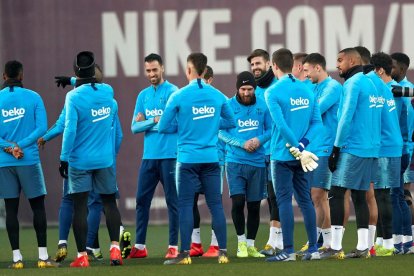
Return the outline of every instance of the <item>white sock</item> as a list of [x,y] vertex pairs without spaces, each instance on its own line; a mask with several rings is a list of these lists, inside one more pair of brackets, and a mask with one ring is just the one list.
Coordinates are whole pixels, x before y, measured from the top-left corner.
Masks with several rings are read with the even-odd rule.
[[254,247],[255,241],[256,240],[251,239],[247,239],[247,246],[250,247]]
[[397,235],[393,234],[393,240],[394,244],[398,244],[402,243],[403,237],[402,235]]
[[319,227],[317,227],[317,241],[318,241],[322,231],[323,230]]
[[238,235],[237,238],[238,238],[238,242],[246,242],[246,238],[244,234],[242,235]]
[[394,247],[393,240],[392,238],[390,239],[384,239],[383,242],[383,247],[386,249],[393,249]]
[[283,241],[283,233],[281,228],[275,227],[276,230],[275,231],[276,237],[275,242],[275,246],[273,247],[276,247],[280,249],[283,249],[284,248]]
[[[96,249],[93,248],[91,249],[94,254],[98,254],[102,251],[101,250],[100,248],[96,248]],[[112,246],[109,248],[112,249]],[[119,250],[119,245],[118,248]]]
[[412,240],[412,236],[405,236],[404,234],[402,241],[403,243],[412,242],[413,238]]
[[40,260],[47,260],[49,256],[48,257],[47,247],[38,247],[39,257]]
[[[113,244],[111,244],[110,249],[111,250],[113,248],[117,248],[119,251],[120,249],[119,245]],[[101,250],[99,249],[98,249],[99,251]]]
[[120,225],[120,236],[124,231],[125,230],[123,225]]
[[374,245],[375,236],[376,232],[376,226],[374,225],[369,225],[368,228],[368,248],[370,248],[371,249]]
[[22,261],[23,259],[22,255],[19,249],[15,250],[12,251],[13,255],[13,262]]
[[202,244],[201,243],[200,232],[200,228],[194,228],[192,234],[191,239],[192,243]]
[[322,229],[323,243],[323,247],[328,248],[332,247],[331,246],[332,237],[331,230],[332,229],[328,228],[326,229]]
[[269,232],[269,238],[267,242],[267,244],[271,245],[274,249],[276,242],[276,237],[277,233],[276,235],[277,228],[275,227],[270,227]]
[[344,235],[345,230],[345,226],[344,228],[343,226],[342,235]]
[[343,227],[344,226],[336,225],[332,225],[331,228],[332,237],[331,248],[335,250],[341,250],[342,248]]
[[67,240],[59,240],[58,245],[65,244],[67,244]]
[[383,246],[383,241],[384,241],[382,237],[377,237],[376,240],[375,244],[379,246]]
[[135,244],[135,247],[140,250],[142,250],[146,248],[145,244]]
[[212,230],[211,241],[211,246],[218,246],[218,243],[214,230]]
[[367,228],[361,228],[357,230],[358,240],[358,242],[356,248],[358,250],[364,250],[368,248],[368,234],[369,232]]
[[176,245],[169,245],[168,249],[169,248],[172,248],[178,250],[178,246]]

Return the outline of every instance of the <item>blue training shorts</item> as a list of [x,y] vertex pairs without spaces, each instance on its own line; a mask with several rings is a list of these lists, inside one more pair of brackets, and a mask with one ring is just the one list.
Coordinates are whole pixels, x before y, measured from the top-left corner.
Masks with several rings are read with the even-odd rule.
[[348,189],[358,190],[362,190],[366,191],[369,190],[370,184],[371,181],[376,179],[377,167],[378,158],[366,158],[360,157],[347,153],[341,153],[337,165],[337,169],[333,172],[331,185],[341,187]]
[[330,190],[331,186],[332,174],[328,166],[328,161],[329,157],[327,156],[321,156],[323,157],[319,157],[318,165],[317,169],[316,169],[310,173],[311,175],[311,188],[318,188],[326,190]]
[[115,171],[113,166],[106,168],[90,170],[80,170],[69,166],[69,178],[68,185],[69,189],[68,193],[71,194],[73,193],[88,192],[92,190],[98,194],[112,194],[118,191],[116,180]]
[[36,163],[38,164],[24,166],[20,166],[0,167],[0,198],[19,198],[21,189],[25,195],[25,197],[29,199],[41,196],[47,194],[46,189],[42,168],[40,163]]
[[264,197],[264,186],[266,175],[266,167],[258,167],[245,164],[241,164],[230,162],[226,164],[226,174],[227,180],[229,187],[230,196],[241,194],[246,195],[246,201],[248,202],[261,201]]
[[374,189],[396,188],[400,186],[401,161],[401,157],[383,157],[378,159],[377,181],[374,182]]

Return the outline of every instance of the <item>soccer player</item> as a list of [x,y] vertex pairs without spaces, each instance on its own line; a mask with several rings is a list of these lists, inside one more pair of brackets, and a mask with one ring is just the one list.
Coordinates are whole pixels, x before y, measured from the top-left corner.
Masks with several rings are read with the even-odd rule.
[[379,156],[379,163],[377,180],[374,184],[376,202],[378,206],[378,221],[377,225],[378,235],[381,239],[376,247],[376,256],[392,256],[394,253],[394,247],[392,235],[392,207],[390,193],[390,188],[396,188],[400,186],[401,160],[403,145],[403,141],[400,129],[398,111],[400,108],[397,109],[393,95],[391,92],[391,85],[398,84],[391,79],[392,61],[391,57],[383,52],[380,52],[372,55],[371,62],[375,69],[367,74],[375,85],[379,93],[378,104],[383,105],[381,116],[381,146]]
[[77,54],[74,65],[74,70],[77,77],[76,88],[66,95],[65,104],[66,111],[61,156],[61,165],[59,169],[60,173],[68,177],[68,187],[74,204],[73,223],[73,230],[78,251],[78,257],[71,263],[71,267],[88,267],[89,263],[86,250],[87,226],[87,205],[89,191],[93,190],[101,196],[106,218],[106,222],[111,242],[110,253],[110,265],[122,265],[122,258],[119,246],[119,234],[121,221],[119,211],[116,202],[116,194],[117,190],[116,179],[112,166],[114,162],[115,151],[114,134],[113,128],[117,117],[117,104],[113,97],[113,89],[109,85],[96,82],[94,56],[92,52],[83,51]]
[[368,232],[369,212],[366,199],[366,194],[378,166],[377,161],[379,154],[381,131],[381,110],[377,108],[378,100],[378,93],[374,85],[362,71],[361,57],[355,48],[345,48],[338,53],[337,60],[337,66],[340,76],[346,80],[343,86],[343,97],[340,104],[338,114],[338,127],[335,142],[329,160],[329,168],[333,172],[330,195],[330,199],[332,242],[331,248],[323,253],[321,257],[342,259],[345,257],[342,247],[344,212],[344,195],[347,189],[351,189],[351,196],[354,204],[357,224],[358,242],[355,250],[348,254],[347,258],[366,258],[370,257],[368,245]]
[[[237,89],[236,96],[232,97],[228,102],[235,115],[237,122],[236,128],[228,130],[221,130],[218,137],[226,143],[226,172],[232,203],[232,217],[236,232],[238,241],[237,257],[264,257],[266,256],[258,252],[254,244],[260,221],[260,205],[261,201],[264,197],[264,186],[266,174],[265,163],[265,151],[263,146],[270,138],[271,134],[272,122],[269,111],[265,103],[261,98],[255,97],[255,93],[256,83],[253,74],[246,71],[238,74],[236,85]],[[245,220],[244,209],[247,201],[247,241],[245,233]]]
[[[194,220],[194,226],[191,238],[192,244],[191,242],[190,257],[202,256],[210,258],[214,257],[218,257],[219,249],[217,239],[213,228],[211,234],[211,242],[208,249],[205,253],[202,247],[200,235],[200,215],[198,207],[198,200],[199,194],[204,194],[200,185],[200,190],[196,192],[194,200],[193,212]],[[224,163],[225,149],[225,144],[222,140],[218,140],[217,144],[219,157],[219,162],[221,173],[221,188],[223,184]],[[204,79],[207,84],[212,84],[214,77],[214,73],[212,68],[207,65],[206,68],[206,72],[204,75]]]
[[326,60],[320,53],[310,53],[304,60],[303,69],[305,76],[315,84],[314,94],[315,100],[319,105],[321,115],[323,124],[323,130],[317,141],[309,145],[309,149],[317,155],[319,159],[319,165],[317,169],[311,173],[311,194],[316,213],[317,229],[317,237],[323,236],[323,240],[322,249],[330,248],[331,244],[331,222],[328,195],[331,185],[332,174],[329,170],[328,163],[328,158],[331,152],[335,138],[338,121],[337,114],[340,99],[342,92],[342,87],[340,83],[329,76],[326,70]]
[[158,123],[163,114],[165,106],[169,98],[178,88],[163,78],[164,68],[162,58],[157,54],[150,54],[144,58],[144,64],[146,76],[151,85],[140,92],[137,98],[131,126],[132,133],[144,133],[144,145],[142,161],[139,173],[138,185],[136,197],[136,242],[131,251],[129,258],[142,258],[147,257],[146,236],[149,219],[149,214],[151,203],[156,187],[160,181],[163,186],[168,210],[169,224],[169,245],[165,258],[175,258],[178,253],[178,212],[175,173],[177,150],[177,134],[166,134],[158,132]]
[[[265,99],[274,123],[271,141],[271,160],[273,182],[280,214],[281,224],[283,231],[283,240],[284,248],[282,252],[266,259],[266,261],[296,261],[293,238],[294,222],[292,199],[293,192],[303,214],[309,242],[308,252],[304,255],[303,260],[310,260],[319,259],[319,253],[316,246],[316,217],[310,194],[310,180],[307,171],[311,171],[317,167],[317,157],[304,149],[315,137],[317,132],[321,129],[322,123],[319,108],[314,99],[313,92],[304,84],[292,75],[293,59],[292,53],[287,49],[282,48],[272,54],[272,70],[278,79],[277,83],[265,91]],[[292,156],[287,147],[286,142],[293,147],[299,160]]]
[[[280,252],[283,248],[283,239],[282,230],[280,224],[279,212],[273,187],[270,163],[270,140],[263,145],[265,152],[266,174],[266,184],[267,200],[269,208],[270,218],[269,238],[264,248],[259,252],[267,256],[271,256]],[[262,49],[255,49],[249,56],[247,59],[250,64],[250,68],[255,78],[257,85],[255,92],[256,97],[264,101],[264,93],[268,88],[277,82],[277,80],[270,66],[270,57],[268,52]]]
[[219,263],[228,263],[226,244],[226,224],[221,197],[221,191],[220,168],[218,163],[217,144],[219,127],[224,129],[235,126],[232,112],[228,106],[226,97],[219,91],[210,85],[206,85],[203,77],[207,63],[207,57],[201,53],[192,53],[187,58],[186,74],[189,84],[172,95],[168,101],[164,113],[159,122],[159,129],[161,133],[172,131],[170,125],[177,120],[178,130],[177,183],[181,244],[181,253],[175,258],[164,262],[164,264],[191,264],[191,258],[189,254],[193,224],[193,203],[196,190],[200,183],[205,194],[207,204],[211,213],[213,228],[217,237],[220,250],[218,258]]
[[0,107],[1,111],[0,130],[0,144],[1,148],[0,155],[0,198],[4,199],[6,211],[6,227],[13,254],[13,262],[9,268],[20,269],[24,267],[23,260],[19,244],[19,227],[18,214],[20,191],[22,190],[29,202],[33,213],[33,224],[36,234],[39,255],[37,266],[41,268],[58,266],[59,265],[50,259],[47,250],[47,222],[44,201],[46,189],[36,141],[47,130],[47,121],[45,107],[39,94],[23,87],[23,66],[20,62],[13,60],[5,63],[3,77],[5,81],[0,92]]
[[292,69],[292,75],[296,78],[303,82],[305,84],[313,91],[315,85],[307,78],[304,72],[303,67],[304,61],[307,56],[307,53],[302,53],[301,52],[293,54],[294,63]]
[[[401,161],[401,183],[400,187],[390,189],[393,209],[393,225],[394,243],[397,254],[408,253],[414,253],[414,249],[412,245],[412,220],[410,210],[404,196],[404,173],[408,168],[410,160],[410,152],[412,145],[411,139],[413,131],[413,118],[414,120],[413,108],[408,98],[396,98],[397,109],[399,107],[400,119],[400,126],[404,143]],[[391,74],[392,78],[400,85],[406,87],[414,87],[412,83],[407,80],[406,75],[410,62],[409,57],[403,53],[393,53],[391,56],[393,63]]]
[[[101,218],[101,213],[103,210],[102,201],[99,194],[95,193],[94,191],[90,191],[88,201],[88,221],[87,250],[89,261],[96,260],[101,261],[103,258],[99,244],[98,231]],[[67,256],[67,242],[72,221],[73,211],[73,202],[71,197],[68,193],[68,179],[63,176],[63,194],[59,211],[59,236],[58,249],[54,259],[58,262],[63,261]],[[64,107],[56,123],[49,129],[45,135],[38,139],[38,146],[43,149],[46,143],[52,140],[63,133],[66,113],[66,109]],[[130,249],[130,233],[124,229],[121,224],[121,231],[120,247],[124,259]],[[115,159],[121,143],[123,135],[118,116],[116,122],[114,129],[115,149]],[[55,77],[57,85],[64,88],[68,85],[76,86],[76,77],[59,76]],[[103,78],[102,71],[98,64],[95,64],[95,76],[96,82],[101,83]],[[115,162],[112,168],[116,169]]]

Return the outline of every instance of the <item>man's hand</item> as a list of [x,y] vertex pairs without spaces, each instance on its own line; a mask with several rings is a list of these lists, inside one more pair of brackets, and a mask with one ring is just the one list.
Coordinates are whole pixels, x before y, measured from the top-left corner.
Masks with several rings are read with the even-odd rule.
[[60,161],[59,172],[62,177],[66,179],[68,178],[68,162],[66,161]]
[[135,119],[135,122],[140,122],[145,120],[145,116],[141,113],[138,113],[138,114]]
[[14,146],[12,150],[12,154],[16,159],[20,159],[24,157],[24,154],[21,148],[17,146]]
[[301,163],[302,167],[305,173],[306,172],[315,170],[318,166],[317,161],[319,160],[317,156],[311,152],[304,150],[300,153],[299,159]]
[[156,123],[156,125],[159,121],[161,117],[160,116],[156,116],[155,118],[154,116],[154,123]]
[[11,155],[17,159],[20,159],[24,157],[24,154],[20,147],[19,147],[16,145],[12,147],[7,147],[3,149],[3,151]]
[[37,142],[38,148],[43,150],[44,148],[44,146],[46,142],[47,141],[42,138],[44,137],[42,137],[38,139]]
[[256,149],[255,145],[252,139],[249,140],[248,140],[244,143],[243,147],[246,151],[251,153],[255,151]]
[[58,87],[62,86],[63,89],[64,87],[65,89],[66,85],[71,85],[71,78],[66,76],[55,76],[55,83],[57,84],[57,88]]
[[329,168],[332,173],[336,170],[337,167],[336,167],[340,154],[340,147],[338,147],[334,146],[332,152],[330,156],[329,155],[328,164]]
[[261,145],[259,139],[257,137],[253,137],[255,138],[249,139],[253,142],[252,143],[255,148],[256,151]]

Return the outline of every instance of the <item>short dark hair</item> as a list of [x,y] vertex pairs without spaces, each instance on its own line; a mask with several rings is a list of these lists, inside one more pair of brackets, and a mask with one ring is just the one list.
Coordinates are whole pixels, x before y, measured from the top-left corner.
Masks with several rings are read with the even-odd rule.
[[374,65],[375,69],[383,68],[386,74],[389,75],[391,74],[392,68],[392,60],[391,56],[383,52],[380,52],[373,54],[371,58],[371,64]]
[[250,63],[252,58],[258,57],[262,57],[267,61],[271,60],[270,59],[270,56],[268,52],[266,50],[260,49],[256,49],[247,57],[247,61]]
[[404,65],[408,68],[410,64],[410,58],[405,54],[400,52],[396,52],[396,53],[391,54],[391,58],[397,61],[398,64]]
[[290,50],[285,48],[281,48],[273,53],[272,56],[272,62],[276,64],[282,72],[287,73],[285,72],[290,72],[292,71],[293,63],[293,56]]
[[206,67],[206,71],[204,77],[205,80],[207,80],[214,77],[214,73],[212,68],[208,65]]
[[312,53],[308,55],[307,55],[305,59],[303,60],[303,64],[308,63],[314,65],[319,65],[324,69],[322,70],[326,70],[326,60],[324,56],[318,53]]
[[359,56],[359,53],[355,48],[351,47],[347,48],[345,48],[340,51],[339,52],[339,53],[350,54],[358,54]]
[[151,62],[156,61],[161,65],[163,65],[163,61],[160,55],[153,53],[149,54],[149,55],[145,57],[144,62]]
[[307,56],[308,54],[306,53],[301,52],[293,54],[293,60],[295,61],[299,61],[303,64],[304,64],[304,60]]
[[196,71],[199,76],[203,75],[207,65],[207,57],[202,53],[191,53],[187,58],[187,62],[191,62],[193,65]]
[[366,47],[362,46],[357,46],[353,48],[360,54],[362,61],[365,64],[370,64],[371,62],[371,53]]
[[18,77],[19,75],[23,70],[23,66],[20,62],[15,60],[11,60],[6,63],[4,68],[4,72],[7,77],[13,79]]

